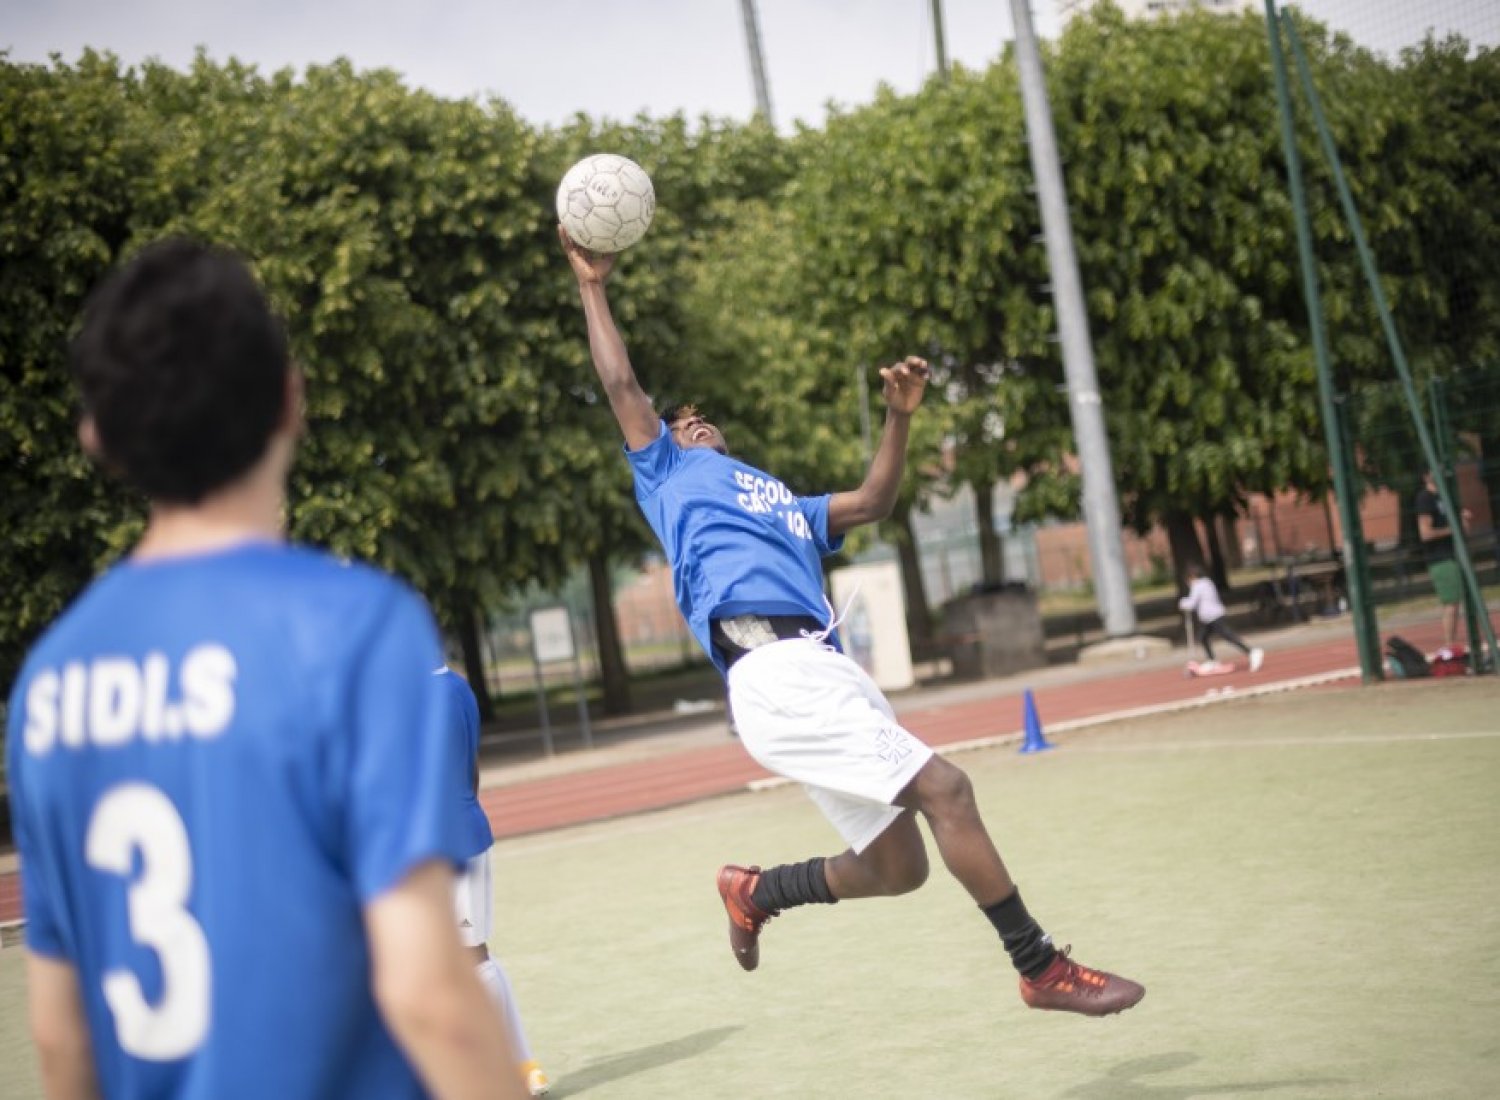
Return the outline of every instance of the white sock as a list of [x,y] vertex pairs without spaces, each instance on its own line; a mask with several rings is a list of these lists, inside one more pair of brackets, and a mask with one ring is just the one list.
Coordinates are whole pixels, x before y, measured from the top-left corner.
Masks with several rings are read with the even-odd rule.
[[515,1055],[520,1062],[532,1061],[532,1054],[523,1029],[512,989],[506,973],[492,955],[477,965],[476,970],[486,990],[504,1017]]

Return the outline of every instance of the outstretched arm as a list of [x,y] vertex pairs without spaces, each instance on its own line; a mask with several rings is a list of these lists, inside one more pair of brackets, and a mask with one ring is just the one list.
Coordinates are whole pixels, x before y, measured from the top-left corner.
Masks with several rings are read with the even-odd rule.
[[625,346],[613,320],[604,286],[613,266],[613,256],[594,253],[579,247],[559,225],[559,237],[579,285],[594,366],[629,448],[634,451],[649,446],[660,434],[660,421],[650,401],[637,380]]
[[890,515],[898,495],[905,462],[911,416],[921,401],[929,375],[928,363],[921,358],[909,356],[903,361],[880,370],[887,407],[887,415],[880,443],[862,484],[857,490],[833,494],[829,504],[828,523],[830,536],[841,535],[854,527],[884,519]]

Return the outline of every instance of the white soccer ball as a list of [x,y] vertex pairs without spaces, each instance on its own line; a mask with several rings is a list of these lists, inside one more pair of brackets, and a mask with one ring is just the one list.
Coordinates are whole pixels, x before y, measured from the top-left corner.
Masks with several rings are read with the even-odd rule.
[[616,253],[637,242],[645,233],[653,218],[655,206],[654,188],[648,175],[637,163],[623,156],[604,153],[585,157],[567,171],[558,189],[556,203],[558,219],[574,242],[585,249],[601,253]]

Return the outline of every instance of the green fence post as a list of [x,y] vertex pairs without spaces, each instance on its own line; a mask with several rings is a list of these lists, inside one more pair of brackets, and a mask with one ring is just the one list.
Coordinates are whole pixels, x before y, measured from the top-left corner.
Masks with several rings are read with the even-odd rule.
[[1378,637],[1369,597],[1362,526],[1352,488],[1334,395],[1331,362],[1322,309],[1315,256],[1292,114],[1288,76],[1278,25],[1274,0],[1265,0],[1269,41],[1310,330],[1317,371],[1318,390],[1326,444],[1343,531],[1343,558],[1362,680],[1367,683],[1384,678]]
[[[1321,105],[1293,18],[1288,11],[1281,16],[1324,152],[1334,179],[1347,224],[1353,236],[1364,274],[1371,291],[1390,351],[1397,370],[1428,466],[1437,475],[1442,468],[1426,419],[1422,415],[1408,363],[1387,302],[1368,242]],[[1452,519],[1455,553],[1468,595],[1483,612],[1479,621],[1486,641],[1490,668],[1500,666],[1500,651],[1472,562],[1455,495],[1446,477],[1434,476],[1445,509]],[[1280,52],[1278,42],[1272,52]],[[1268,10],[1273,0],[1267,0]]]

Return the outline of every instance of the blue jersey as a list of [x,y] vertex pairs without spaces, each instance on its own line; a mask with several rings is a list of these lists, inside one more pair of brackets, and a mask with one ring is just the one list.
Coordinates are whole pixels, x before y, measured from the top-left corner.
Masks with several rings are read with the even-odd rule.
[[699,643],[722,672],[724,663],[710,642],[710,620],[739,614],[808,615],[826,623],[829,618],[820,559],[843,546],[843,537],[828,537],[828,495],[798,498],[776,479],[744,463],[707,448],[680,448],[664,423],[656,440],[639,451],[625,451],[634,471],[636,497],[647,520],[662,545],[673,574],[677,604]]
[[490,822],[478,799],[478,756],[480,733],[480,714],[474,693],[466,680],[445,665],[434,673],[435,679],[448,696],[451,733],[461,747],[464,769],[450,778],[451,798],[458,808],[465,858],[472,858],[488,850],[493,845],[493,834]]
[[71,964],[79,975],[98,1075],[106,1096],[226,1100],[276,1098],[409,1098],[424,1094],[373,1004],[362,908],[427,860],[461,863],[463,851],[447,784],[463,747],[449,734],[448,701],[431,676],[442,655],[429,613],[420,599],[386,575],[291,546],[255,543],[208,554],[121,564],[99,579],[49,630],[27,658],[8,709],[8,779],[30,950]]

